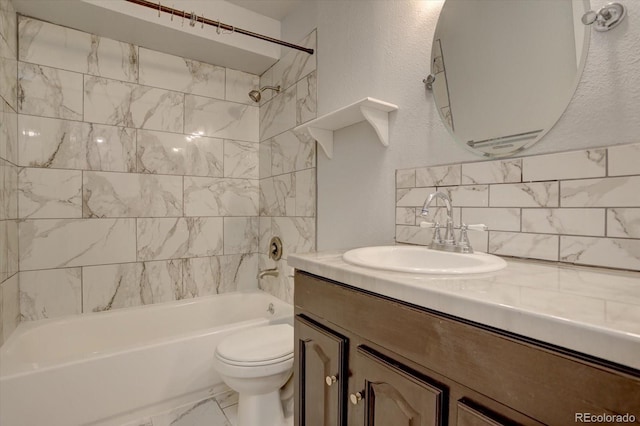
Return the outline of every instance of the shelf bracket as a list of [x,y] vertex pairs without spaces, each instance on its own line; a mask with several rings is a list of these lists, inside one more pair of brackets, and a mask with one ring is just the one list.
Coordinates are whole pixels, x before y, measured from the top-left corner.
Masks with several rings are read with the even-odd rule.
[[299,126],[295,130],[300,131],[304,130],[308,132],[310,136],[314,138],[322,148],[329,159],[333,158],[334,131],[357,123],[363,121],[367,121],[373,128],[383,146],[389,147],[389,113],[398,109],[396,105],[372,98],[365,98],[361,100],[315,119]]

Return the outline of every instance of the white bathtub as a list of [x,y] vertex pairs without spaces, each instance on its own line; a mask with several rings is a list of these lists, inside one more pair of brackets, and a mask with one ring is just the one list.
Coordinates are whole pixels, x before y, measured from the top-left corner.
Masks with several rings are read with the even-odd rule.
[[234,330],[271,323],[292,323],[293,310],[291,306],[261,291],[230,293],[188,300],[57,319],[21,323],[0,350],[0,426],[28,426],[117,425],[155,408],[199,394],[205,395],[222,382],[212,363],[215,347],[222,338]]

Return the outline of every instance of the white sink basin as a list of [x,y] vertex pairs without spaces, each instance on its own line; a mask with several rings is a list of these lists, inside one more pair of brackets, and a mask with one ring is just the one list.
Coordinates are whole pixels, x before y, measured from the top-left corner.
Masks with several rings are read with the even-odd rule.
[[378,246],[374,247],[366,247],[350,250],[343,254],[343,259],[347,262],[359,266],[377,269],[422,274],[470,274],[496,271],[506,267],[506,262],[500,257],[484,253],[463,254],[432,250],[422,246]]

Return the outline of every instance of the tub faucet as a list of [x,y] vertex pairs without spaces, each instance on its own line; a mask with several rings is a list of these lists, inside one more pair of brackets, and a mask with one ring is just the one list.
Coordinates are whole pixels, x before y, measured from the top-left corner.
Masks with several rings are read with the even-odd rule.
[[259,272],[257,278],[258,276],[258,279],[262,278],[265,276],[272,276],[277,277],[279,274],[278,268],[276,266],[275,268],[267,269]]
[[[429,212],[428,208],[435,199],[438,198],[443,200],[445,204],[447,215],[445,233],[444,238],[440,238],[439,229],[436,225],[436,232],[434,234],[434,243],[449,246],[454,246],[456,243],[454,232],[454,228],[453,215],[451,201],[448,195],[439,191],[429,195],[422,208],[421,216],[427,216]],[[438,237],[436,242],[436,236]]]

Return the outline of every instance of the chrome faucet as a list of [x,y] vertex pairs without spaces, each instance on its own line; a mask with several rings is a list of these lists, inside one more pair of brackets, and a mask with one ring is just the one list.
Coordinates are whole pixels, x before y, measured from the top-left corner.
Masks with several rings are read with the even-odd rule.
[[452,205],[451,200],[448,195],[440,191],[428,195],[422,208],[421,216],[427,216],[429,213],[429,207],[434,200],[439,198],[444,202],[447,214],[444,239],[440,234],[440,227],[439,223],[421,222],[419,226],[435,228],[429,248],[436,250],[464,253],[474,253],[469,241],[467,233],[468,230],[487,231],[488,227],[483,224],[479,224],[471,225],[461,224],[460,228],[460,238],[456,240],[454,232],[455,226],[454,226]]
[[447,215],[445,233],[445,237],[440,239],[439,226],[436,227],[437,233],[433,233],[435,238],[437,235],[437,241],[432,241],[440,244],[455,245],[456,243],[454,232],[454,228],[453,215],[451,201],[448,195],[439,191],[429,195],[424,204],[421,212],[421,216],[427,216],[429,212],[428,208],[435,199],[442,199],[445,204]]

